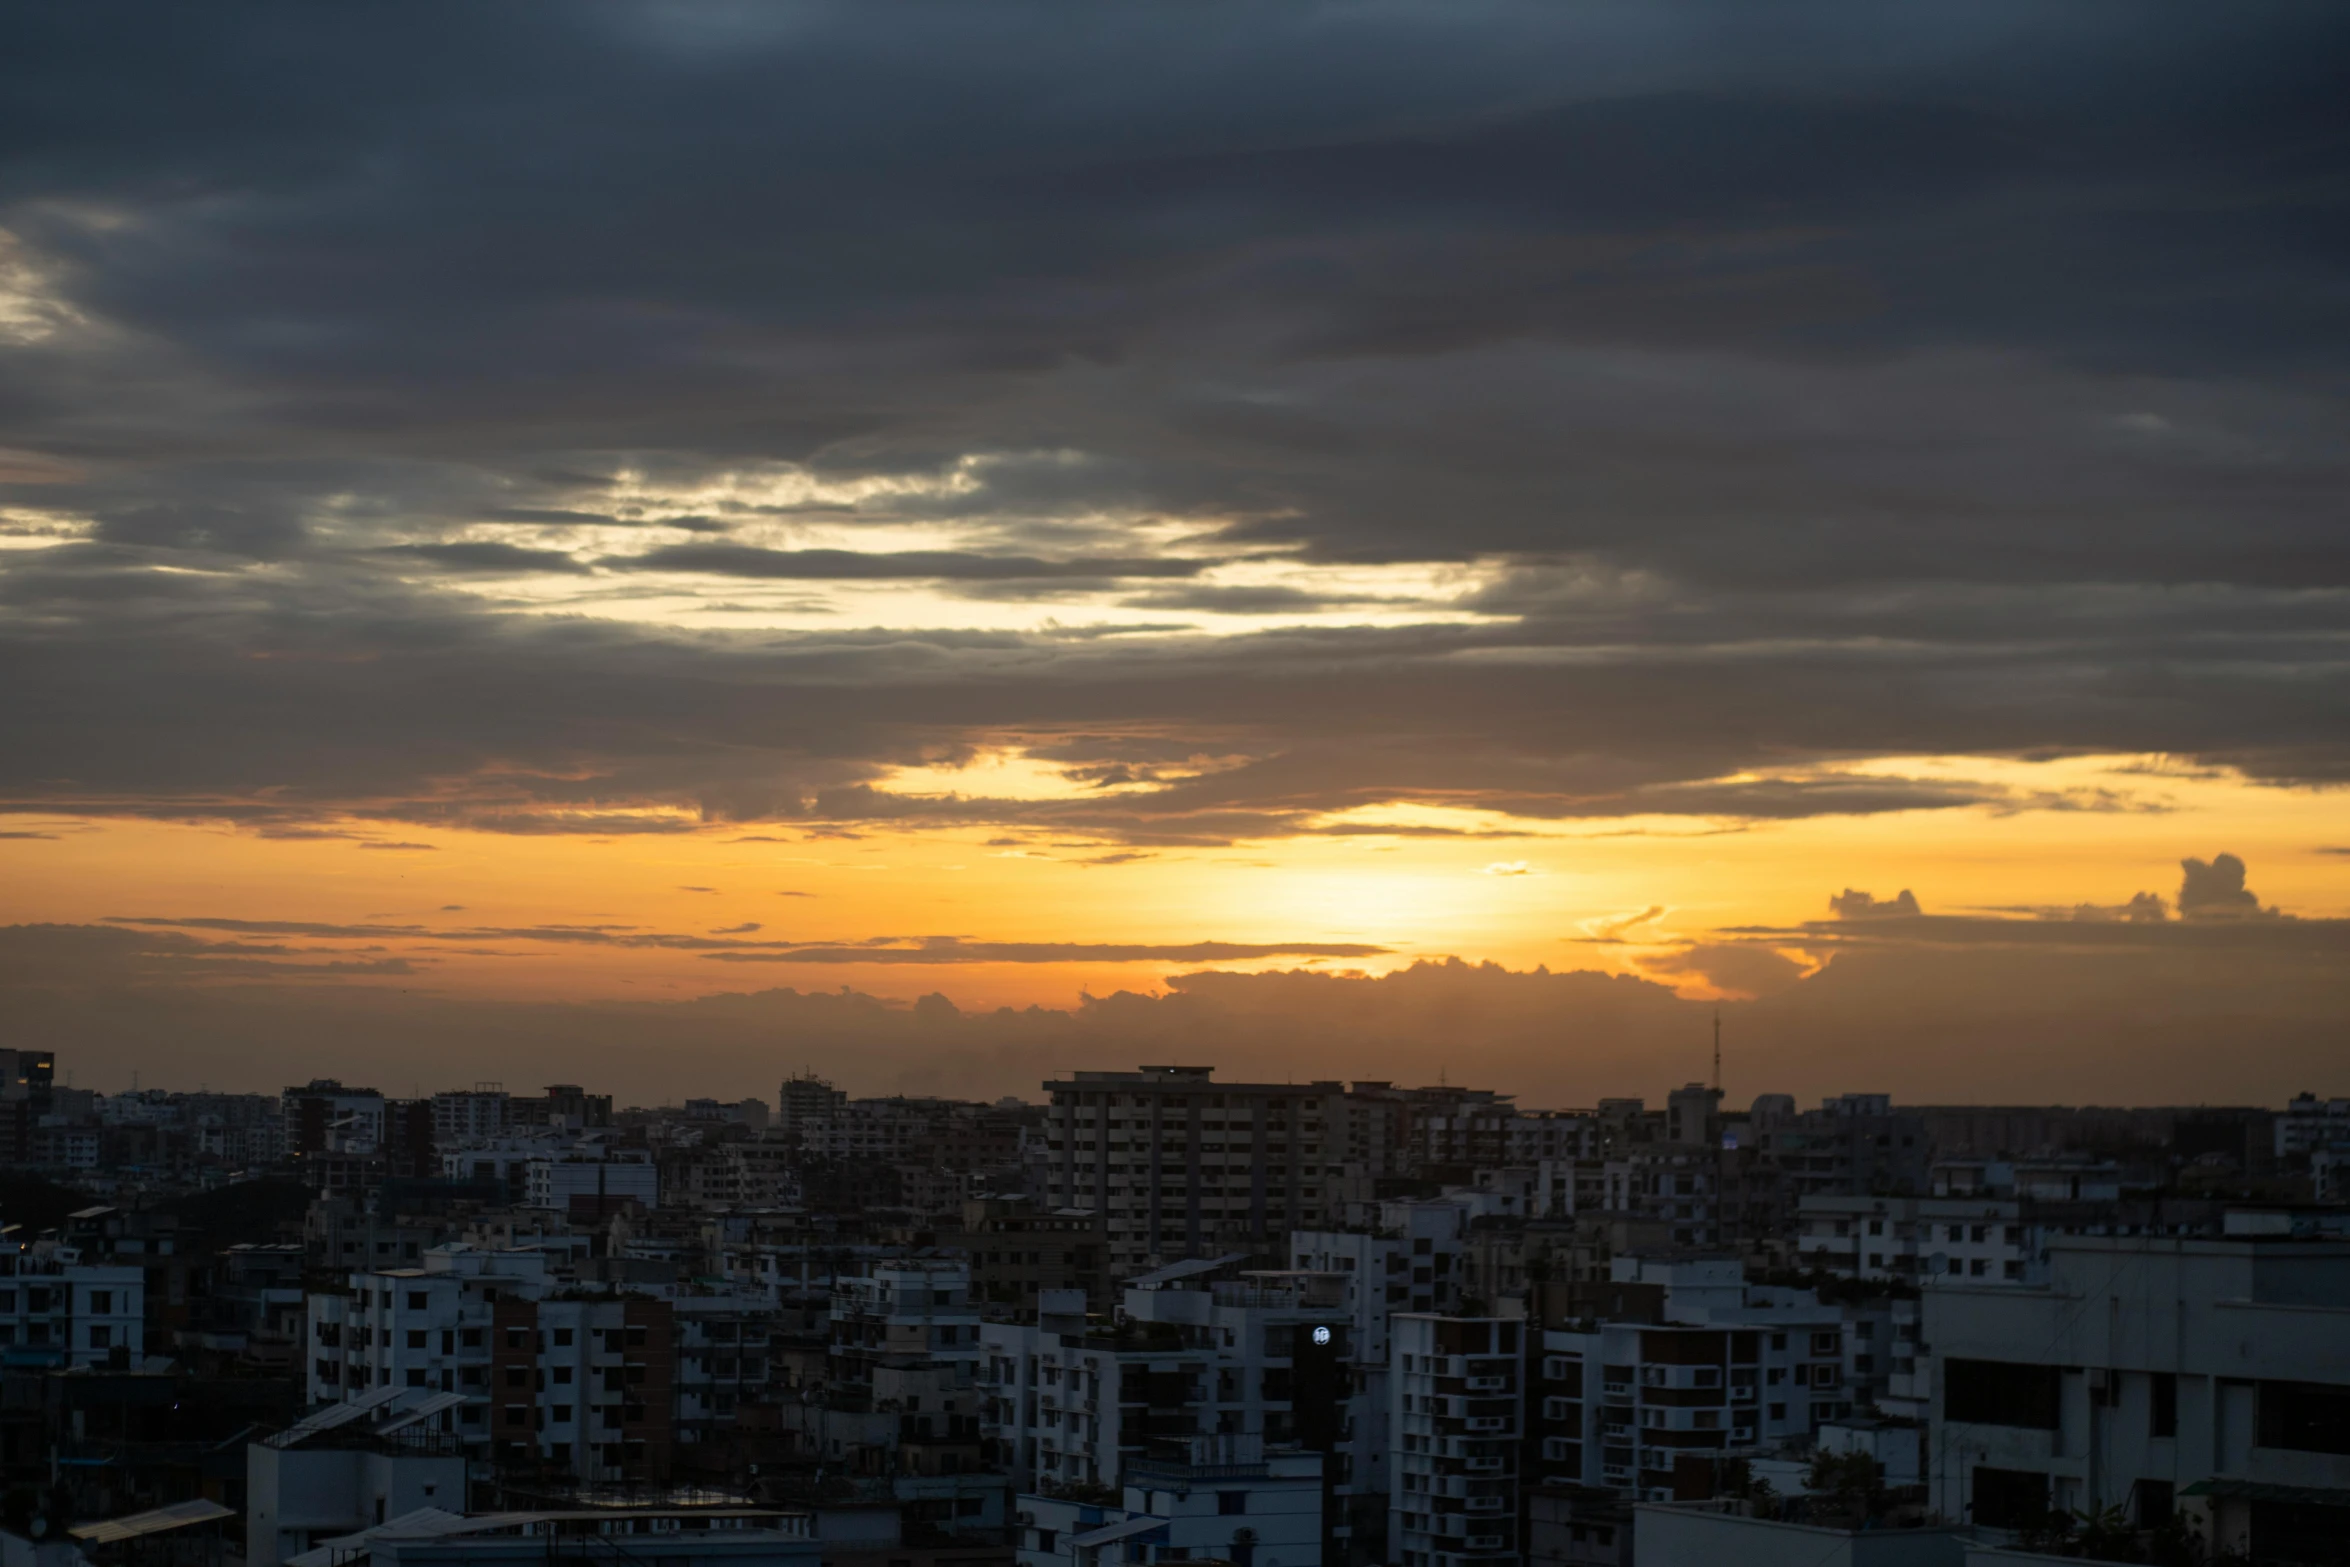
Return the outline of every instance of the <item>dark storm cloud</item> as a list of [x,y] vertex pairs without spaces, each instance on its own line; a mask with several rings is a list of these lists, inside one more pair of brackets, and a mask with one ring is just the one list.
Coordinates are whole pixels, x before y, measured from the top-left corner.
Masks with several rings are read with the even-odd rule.
[[[2344,342],[2350,340],[2340,7],[1788,6],[1648,7],[1126,8],[1073,28],[1059,7],[39,8],[0,58],[0,496],[11,530],[70,543],[0,552],[0,802],[285,826],[337,815],[542,834],[678,833],[721,821],[993,821],[1170,845],[1305,830],[1327,811],[1404,800],[1554,818],[1661,812],[1733,819],[1924,809],[2146,809],[2159,780],[2063,796],[1819,772],[1815,764],[1928,752],[2167,751],[2281,782],[2350,781]],[[1186,613],[1275,614],[1387,598],[1386,589],[1191,580],[1249,550],[1309,563],[1459,565],[1465,626],[1326,627],[1211,644],[1171,627],[700,635],[520,614],[460,590],[517,571],[585,587],[659,570],[726,582],[927,580],[971,601],[1038,600],[1073,622],[1091,593]],[[906,800],[879,786],[893,769],[988,744],[1036,745],[1075,770],[1135,764],[1138,743],[1212,760],[1066,802]],[[954,549],[785,548],[806,520],[951,528]],[[788,495],[713,483],[789,471]],[[645,530],[650,553],[611,557],[616,527]]]

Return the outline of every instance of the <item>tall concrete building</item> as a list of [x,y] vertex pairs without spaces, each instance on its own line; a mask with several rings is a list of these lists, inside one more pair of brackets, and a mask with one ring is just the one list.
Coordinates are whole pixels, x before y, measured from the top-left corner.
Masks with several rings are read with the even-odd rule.
[[1049,1204],[1054,1208],[1087,1208],[1104,1215],[1111,1271],[1132,1274],[1172,1261],[1242,1251],[1282,1252],[1287,1231],[1321,1227],[1334,1203],[1330,1184],[1342,1171],[1331,1155],[1333,1126],[1343,1126],[1345,1086],[1337,1081],[1282,1085],[1217,1083],[1211,1066],[1153,1066],[1130,1072],[1086,1071],[1044,1085],[1052,1100],[1047,1132]]
[[1519,1320],[1444,1317],[1411,1312],[1392,1319],[1391,1431],[1388,1559],[1405,1567],[1517,1567],[1525,1559],[1519,1530],[1520,1458],[1526,1427],[1523,1338],[1530,1326]]

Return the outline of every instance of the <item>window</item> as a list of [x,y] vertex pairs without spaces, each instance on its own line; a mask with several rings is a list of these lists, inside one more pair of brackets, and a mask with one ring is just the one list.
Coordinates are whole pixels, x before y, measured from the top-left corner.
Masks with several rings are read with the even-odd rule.
[[528,1424],[528,1407],[523,1405],[506,1405],[504,1411],[504,1424],[510,1427],[522,1427]]
[[1978,1466],[1974,1471],[1972,1521],[1981,1526],[2009,1529],[2027,1528],[2042,1522],[2049,1514],[2049,1478],[2043,1473]]
[[573,1417],[573,1406],[566,1404],[556,1404],[551,1408],[550,1419],[553,1424],[569,1424]]
[[[2056,1366],[1954,1359],[1945,1362],[1945,1418],[1954,1421],[2047,1430],[2059,1429],[2060,1373]],[[2037,1476],[2045,1493],[2045,1476]]]
[[429,1308],[429,1292],[420,1290],[412,1290],[407,1293],[407,1308],[412,1311],[421,1311]]
[[416,1329],[406,1331],[406,1347],[421,1350],[428,1347],[428,1330]]
[[89,1297],[89,1309],[93,1315],[103,1315],[112,1314],[113,1308],[112,1292],[107,1290],[91,1290]]
[[2350,1387],[2268,1381],[2258,1384],[2258,1446],[2306,1452],[2350,1455]]
[[574,1339],[574,1330],[570,1328],[558,1328],[553,1331],[553,1343],[558,1347],[569,1347],[573,1345]]
[[2154,1373],[2150,1380],[2150,1436],[2157,1438],[2171,1438],[2177,1435],[2177,1379],[2174,1373]]
[[2171,1523],[2175,1510],[2175,1491],[2172,1481],[2141,1479],[2133,1484],[2131,1510],[2135,1524],[2142,1529],[2158,1528]]
[[1218,1507],[1219,1515],[1244,1515],[1247,1511],[1247,1493],[1243,1491],[1218,1492]]
[[111,1347],[112,1337],[112,1329],[105,1326],[95,1326],[89,1329],[89,1346],[94,1349],[105,1349]]

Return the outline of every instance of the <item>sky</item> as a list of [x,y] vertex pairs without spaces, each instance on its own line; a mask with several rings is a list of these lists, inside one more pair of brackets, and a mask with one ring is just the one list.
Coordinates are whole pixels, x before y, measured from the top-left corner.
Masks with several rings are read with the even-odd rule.
[[86,1087],[378,1077],[389,1088],[603,1072],[624,1096],[767,1092],[784,1062],[872,1091],[1034,1092],[1039,1072],[1174,1053],[1244,1072],[1475,1080],[1560,1104],[1702,1077],[1717,1006],[1734,1044],[1728,1090],[2189,1102],[2350,1091],[2350,440],[2349,14],[2332,5],[797,5],[31,7],[0,24],[0,1039],[53,1047]]

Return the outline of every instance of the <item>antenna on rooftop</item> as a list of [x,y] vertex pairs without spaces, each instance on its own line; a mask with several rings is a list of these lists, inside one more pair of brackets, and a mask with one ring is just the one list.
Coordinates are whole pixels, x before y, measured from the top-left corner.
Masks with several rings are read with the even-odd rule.
[[1718,1094],[1722,1087],[1721,1056],[1721,1017],[1718,1002],[1714,1010],[1713,1025],[1712,1087]]

